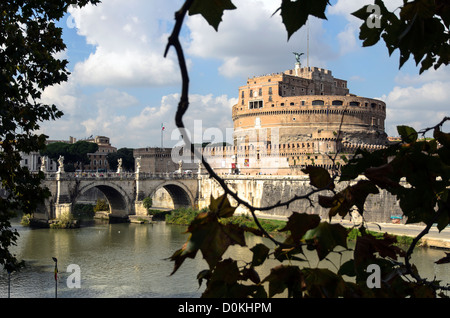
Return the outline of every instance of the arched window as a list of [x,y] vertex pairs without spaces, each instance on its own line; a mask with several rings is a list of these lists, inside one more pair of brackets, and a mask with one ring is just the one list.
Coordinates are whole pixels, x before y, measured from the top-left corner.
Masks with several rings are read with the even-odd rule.
[[315,106],[322,106],[324,105],[324,101],[322,100],[314,100],[313,102],[312,100],[312,105]]
[[334,100],[333,102],[332,100],[332,105],[337,106],[341,106],[343,105],[343,101],[339,100]]
[[348,104],[351,106],[358,106],[361,104],[359,102],[353,101]]

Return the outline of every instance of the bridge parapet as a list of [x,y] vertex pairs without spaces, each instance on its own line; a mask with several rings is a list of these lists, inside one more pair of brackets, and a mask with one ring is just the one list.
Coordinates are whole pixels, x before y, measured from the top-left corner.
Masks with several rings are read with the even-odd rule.
[[59,175],[59,180],[75,180],[79,179],[86,180],[100,180],[105,179],[113,181],[116,180],[136,180],[137,178],[140,180],[169,180],[196,179],[198,175],[197,173],[138,173],[140,174],[132,173],[114,173],[108,172],[104,173],[90,172],[71,172],[69,173],[65,172],[61,174],[57,173],[46,173],[46,180],[57,180]]

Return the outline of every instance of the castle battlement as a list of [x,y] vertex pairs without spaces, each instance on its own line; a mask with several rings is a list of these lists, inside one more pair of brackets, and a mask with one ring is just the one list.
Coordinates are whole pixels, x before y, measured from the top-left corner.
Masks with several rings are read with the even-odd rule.
[[[331,153],[353,153],[358,147],[370,150],[375,150],[385,146],[387,139],[385,129],[386,105],[383,101],[350,93],[345,80],[334,77],[330,70],[317,67],[302,67],[298,61],[293,69],[282,72],[248,78],[246,85],[239,87],[238,103],[232,107],[232,117],[234,124],[234,149],[226,149],[235,159],[246,158],[246,167],[251,168],[252,146],[257,148],[256,157],[270,156],[275,149],[286,160],[288,167],[322,163],[326,167]],[[205,150],[207,154],[216,153],[219,149]],[[315,160],[311,163],[311,155]],[[256,161],[254,167],[258,166]]]

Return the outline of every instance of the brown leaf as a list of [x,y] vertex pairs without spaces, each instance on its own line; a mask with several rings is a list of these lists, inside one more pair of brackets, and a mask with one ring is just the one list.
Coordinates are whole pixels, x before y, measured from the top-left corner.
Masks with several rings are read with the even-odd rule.
[[313,214],[300,213],[294,212],[288,219],[286,226],[279,231],[281,232],[290,231],[292,239],[293,239],[294,243],[299,243],[302,238],[307,231],[316,227],[320,224],[320,216]]
[[322,188],[331,190],[335,188],[335,186],[329,173],[327,170],[321,167],[313,166],[309,166],[303,169],[302,168],[302,172],[309,174],[310,181],[311,185],[312,185],[317,188],[322,189]]
[[197,215],[195,219],[191,223],[188,228],[188,230],[191,234],[188,240],[182,248],[174,253],[169,259],[176,262],[172,275],[176,272],[186,258],[194,258],[199,249],[207,262],[210,268],[214,268],[217,262],[221,260],[222,256],[230,245],[239,244],[237,245],[245,246],[244,230],[238,226],[233,224],[228,224],[224,225],[219,222],[215,214],[211,212],[205,212]]
[[277,294],[285,292],[286,287],[288,290],[288,297],[301,297],[302,293],[302,289],[305,284],[303,275],[299,267],[295,266],[290,266],[280,265],[271,269],[270,273],[261,283],[269,282],[269,297],[272,297]]
[[435,262],[437,264],[443,264],[450,263],[450,253],[446,253],[445,252],[446,256],[442,258]]

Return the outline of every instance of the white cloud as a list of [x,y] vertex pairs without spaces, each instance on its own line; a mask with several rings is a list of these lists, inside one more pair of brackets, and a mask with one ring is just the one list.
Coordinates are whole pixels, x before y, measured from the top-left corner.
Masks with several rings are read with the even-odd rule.
[[440,122],[446,116],[450,116],[450,109],[449,105],[450,95],[450,81],[435,81],[426,83],[418,87],[408,86],[403,87],[399,86],[394,87],[391,92],[381,98],[387,105],[387,110],[386,129],[389,135],[397,135],[396,126],[401,125],[408,125],[413,127],[417,130],[433,126]]
[[77,63],[72,74],[77,78],[79,83],[84,85],[149,86],[179,83],[178,67],[173,54],[169,54],[167,58],[163,56],[165,47],[170,29],[169,21],[173,20],[173,13],[176,9],[179,1],[153,1],[133,0],[127,1],[109,0],[101,3],[96,6],[91,5],[81,8],[71,8],[70,12],[79,35],[85,37],[87,43],[95,46],[95,51],[84,61]]
[[[347,22],[345,28],[337,36],[339,43],[339,50],[341,55],[353,52],[356,50],[361,48],[361,42],[359,39],[359,30],[363,21],[353,16],[352,13],[367,5],[372,3],[366,0],[338,0],[337,3],[329,7],[328,12],[329,15],[342,16]],[[402,4],[402,0],[392,0],[385,3],[388,10],[393,11]]]
[[[135,147],[156,146],[160,146],[161,124],[163,122],[165,127],[164,138],[164,146],[174,146],[180,139],[178,130],[176,127],[174,118],[179,101],[179,94],[171,94],[162,97],[160,104],[155,107],[150,106],[146,107],[137,115],[129,118],[127,125],[122,130],[122,134],[128,134],[132,136]],[[225,131],[233,126],[231,118],[231,107],[238,101],[234,98],[229,99],[226,95],[219,96],[192,94],[189,98],[190,104],[188,110],[183,118],[184,123],[187,131],[190,135],[191,141],[196,142],[209,141],[204,132],[214,132],[216,136],[220,134],[225,138]]]
[[[272,16],[280,4],[280,0],[235,0],[236,10],[225,11],[222,22],[217,33],[200,15],[189,17],[186,24],[190,31],[191,40],[187,51],[190,55],[205,58],[215,58],[222,62],[218,72],[226,77],[241,76],[245,77],[253,75],[283,71],[293,67],[295,60],[292,51],[307,53],[306,28],[303,28],[292,36],[288,43],[286,30],[278,13]],[[323,31],[322,22],[314,17],[310,22],[310,65],[320,66],[324,67],[324,61],[335,55],[332,48],[322,38]],[[306,57],[301,61],[306,67]]]

